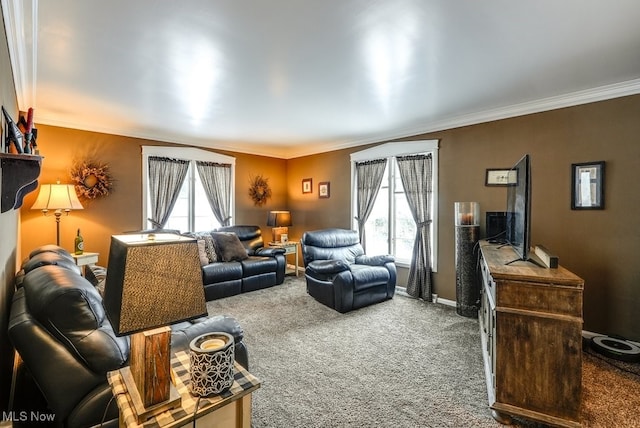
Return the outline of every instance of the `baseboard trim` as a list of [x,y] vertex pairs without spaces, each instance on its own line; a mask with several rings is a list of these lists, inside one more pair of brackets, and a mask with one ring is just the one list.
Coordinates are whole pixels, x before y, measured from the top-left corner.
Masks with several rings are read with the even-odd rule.
[[[448,299],[440,298],[442,297],[437,297],[435,301],[430,303],[438,304],[442,304],[446,306],[449,306],[456,307],[456,302]],[[397,293],[406,297],[410,297],[413,298],[413,296],[410,296],[406,291],[406,287],[396,286],[396,293]]]

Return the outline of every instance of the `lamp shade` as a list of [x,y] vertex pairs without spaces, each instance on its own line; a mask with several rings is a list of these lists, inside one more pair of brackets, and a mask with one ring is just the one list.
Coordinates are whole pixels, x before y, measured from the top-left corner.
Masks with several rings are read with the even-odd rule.
[[286,227],[292,225],[291,219],[291,215],[289,211],[269,211],[267,221],[267,226],[278,227]]
[[104,305],[108,316],[117,335],[129,334],[203,316],[207,314],[197,240],[173,234],[112,235],[111,241],[105,289]]
[[35,202],[31,208],[33,209],[48,210],[62,210],[66,211],[84,209],[78,198],[73,184],[58,184],[44,184],[40,186],[40,190]]

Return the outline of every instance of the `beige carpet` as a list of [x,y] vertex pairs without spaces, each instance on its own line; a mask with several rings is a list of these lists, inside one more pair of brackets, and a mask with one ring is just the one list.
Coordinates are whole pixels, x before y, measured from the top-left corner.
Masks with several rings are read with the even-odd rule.
[[583,354],[583,389],[582,414],[584,427],[640,427],[640,363],[631,364],[618,361],[605,357],[589,348]]
[[[236,317],[245,330],[245,340],[249,348],[250,370],[264,383],[254,395],[253,412],[253,427],[320,427],[394,427],[502,427],[491,418],[488,407],[477,320],[457,316],[454,308],[422,302],[398,294],[393,300],[346,314],[340,314],[321,305],[307,294],[304,280],[288,277],[283,285],[210,302],[208,306],[210,314],[224,313]],[[640,364],[611,362],[587,348],[583,355],[583,427],[640,427]],[[516,419],[514,426],[532,428],[544,425]]]

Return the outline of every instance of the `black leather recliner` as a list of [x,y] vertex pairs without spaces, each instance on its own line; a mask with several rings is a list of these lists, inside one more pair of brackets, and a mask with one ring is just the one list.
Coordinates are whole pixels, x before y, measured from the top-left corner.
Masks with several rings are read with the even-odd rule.
[[[16,278],[17,287],[12,304],[8,330],[9,336],[24,365],[45,399],[49,410],[56,414],[56,425],[67,427],[90,427],[106,421],[105,426],[118,426],[118,410],[105,374],[127,365],[129,356],[129,338],[116,336],[103,308],[101,295],[95,287],[81,275],[70,254],[60,247],[49,245],[32,251]],[[187,351],[190,341],[201,334],[216,331],[228,332],[235,338],[235,358],[241,364],[248,367],[248,353],[243,340],[243,330],[234,318],[223,316],[213,316],[172,325],[172,353],[181,350]]]
[[305,232],[301,239],[301,245],[308,293],[321,303],[342,313],[393,298],[396,284],[396,269],[394,257],[390,255],[365,256],[357,231],[334,228]]

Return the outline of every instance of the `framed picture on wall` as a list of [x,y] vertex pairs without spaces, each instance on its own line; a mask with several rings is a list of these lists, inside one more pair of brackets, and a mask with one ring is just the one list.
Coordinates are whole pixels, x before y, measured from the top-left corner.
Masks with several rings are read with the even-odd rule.
[[302,193],[304,194],[308,193],[312,193],[312,178],[306,178],[302,180]]
[[578,163],[572,164],[572,191],[571,210],[585,210],[604,209],[604,177],[605,161],[598,161],[596,162]]
[[318,186],[318,197],[321,198],[329,198],[330,196],[330,182],[320,182]]
[[515,177],[516,171],[506,168],[502,169],[487,169],[485,179],[485,186],[506,186],[510,184],[515,182]]

